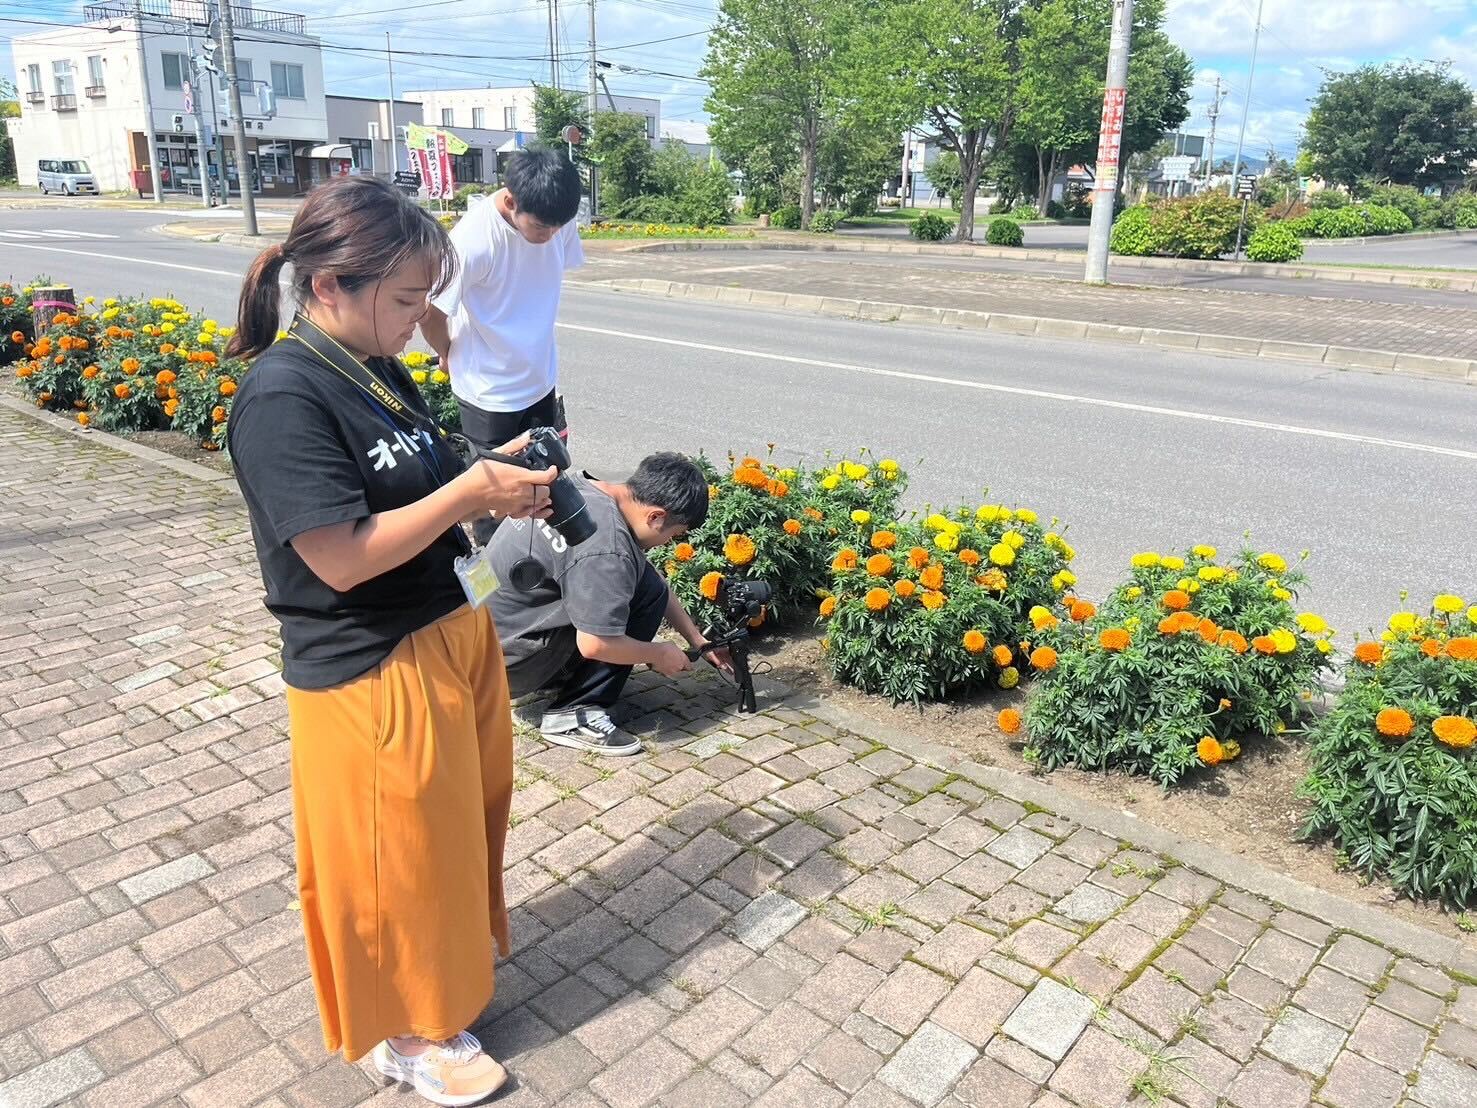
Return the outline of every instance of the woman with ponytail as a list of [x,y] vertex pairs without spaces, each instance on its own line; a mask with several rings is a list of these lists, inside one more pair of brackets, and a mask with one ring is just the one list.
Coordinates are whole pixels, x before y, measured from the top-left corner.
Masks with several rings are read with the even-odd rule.
[[[326,1046],[351,1061],[372,1052],[376,1069],[439,1105],[472,1105],[494,1092],[507,1076],[467,1030],[493,997],[494,951],[510,951],[501,863],[513,789],[512,727],[502,654],[461,522],[493,513],[526,517],[549,513],[540,489],[557,475],[484,459],[464,471],[397,357],[457,264],[446,234],[433,218],[383,181],[359,177],[333,180],[308,195],[284,244],[262,252],[245,278],[231,354],[255,359],[237,395],[228,429],[230,452],[248,508],[270,611],[280,620],[290,725],[298,877],[304,931]],[[284,307],[279,284],[285,266],[291,269],[292,304]]]

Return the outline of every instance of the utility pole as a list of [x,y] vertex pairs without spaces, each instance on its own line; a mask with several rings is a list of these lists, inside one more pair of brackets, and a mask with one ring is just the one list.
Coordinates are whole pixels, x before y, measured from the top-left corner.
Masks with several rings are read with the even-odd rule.
[[557,89],[559,81],[558,74],[558,45],[556,29],[556,0],[548,0],[548,39],[550,62],[550,86]]
[[[590,134],[586,139],[587,144],[593,134],[598,101],[597,78],[598,80],[597,47],[596,0],[589,0],[589,73],[588,78],[589,112],[588,127]],[[587,158],[587,165],[589,176],[590,215],[592,223],[597,213],[598,190],[597,171],[595,164]]]
[[389,159],[391,178],[399,171],[398,138],[395,117],[395,98],[391,41],[391,34],[388,30],[385,35],[389,87],[388,112],[389,134]]
[[[228,111],[232,118],[245,233],[248,237],[258,235],[251,166],[246,147],[247,133],[238,82],[231,0],[226,0],[220,5],[221,19],[221,42],[225,72],[228,84]],[[223,184],[227,197],[229,193],[228,175],[223,163],[222,170]]]
[[142,0],[135,0],[135,10],[143,104],[145,123],[147,156],[149,161],[151,182],[154,203],[162,204],[162,183],[157,140],[157,129],[153,111],[150,71],[148,65],[143,25]]
[[1084,280],[1089,283],[1107,284],[1109,245],[1119,178],[1119,161],[1126,100],[1126,88],[1132,24],[1133,0],[1114,0],[1106,83],[1096,166],[1086,269]]
[[1206,164],[1205,181],[1206,187],[1209,188],[1214,168],[1214,154],[1217,122],[1224,97],[1220,89],[1220,79],[1217,75],[1215,82],[1215,88],[1211,104],[1207,112],[1210,123],[1210,132],[1208,142],[1208,152]]
[[1232,182],[1234,188],[1239,178],[1244,140],[1248,120],[1252,83],[1254,79],[1264,0],[1259,0],[1254,25],[1252,51],[1235,158],[1233,164]]
[[197,157],[199,163],[201,204],[203,208],[210,209],[214,203],[214,190],[209,177],[210,162],[205,137],[209,129],[204,121],[204,104],[201,92],[203,84],[210,80],[209,76],[202,77],[202,73],[208,73],[200,64],[191,24],[184,23],[188,59],[188,74],[183,81],[187,92],[186,109],[193,115]]

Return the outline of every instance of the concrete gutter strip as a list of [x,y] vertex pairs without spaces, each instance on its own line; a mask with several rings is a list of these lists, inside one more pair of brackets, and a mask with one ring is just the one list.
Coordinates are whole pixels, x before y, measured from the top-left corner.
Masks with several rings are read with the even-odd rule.
[[588,287],[663,297],[715,300],[719,303],[814,313],[832,317],[982,329],[1022,336],[1113,341],[1178,350],[1194,350],[1214,354],[1278,358],[1317,363],[1334,367],[1393,372],[1409,376],[1477,384],[1477,363],[1470,359],[1439,357],[1309,343],[1106,324],[1082,321],[883,302],[653,280],[628,278],[589,283]]

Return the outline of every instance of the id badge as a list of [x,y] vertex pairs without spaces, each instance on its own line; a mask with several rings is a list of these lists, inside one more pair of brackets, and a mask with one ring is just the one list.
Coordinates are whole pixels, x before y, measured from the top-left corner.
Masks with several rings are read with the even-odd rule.
[[500,587],[500,581],[492,567],[490,548],[484,547],[468,555],[457,558],[454,563],[454,569],[469,603],[474,608],[484,606],[488,600]]

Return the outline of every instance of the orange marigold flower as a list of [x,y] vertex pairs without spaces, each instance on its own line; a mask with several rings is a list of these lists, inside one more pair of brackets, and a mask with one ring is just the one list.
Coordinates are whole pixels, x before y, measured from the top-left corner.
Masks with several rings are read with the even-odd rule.
[[1070,603],[1069,616],[1075,622],[1083,622],[1093,617],[1096,613],[1096,607],[1090,601],[1075,599]]
[[931,557],[930,552],[923,548],[915,546],[910,549],[908,559],[910,566],[914,569],[921,569],[929,563]]
[[1191,599],[1188,593],[1179,589],[1174,589],[1165,593],[1161,600],[1164,606],[1174,611],[1186,610],[1190,605]]
[[1033,668],[1042,671],[1048,671],[1056,667],[1059,660],[1057,652],[1049,646],[1038,646],[1031,652],[1029,660]]
[[100,373],[100,368],[96,365],[89,365],[82,370],[82,377],[86,379],[95,379]]
[[884,577],[892,573],[894,566],[893,559],[885,554],[879,553],[868,557],[866,564],[866,570],[869,575],[877,577]]
[[972,654],[981,654],[987,649],[987,640],[983,633],[973,629],[966,632],[962,641],[965,650]]
[[1000,711],[997,716],[997,724],[1002,732],[1006,734],[1015,734],[1021,729],[1022,723],[1021,713],[1017,709],[1009,708]]
[[865,600],[866,607],[872,612],[879,612],[887,608],[891,601],[891,595],[887,589],[881,588],[873,588],[866,593]]
[[172,371],[166,369],[156,375],[156,383],[167,386],[174,383],[177,379],[177,375]]
[[[757,552],[754,542],[746,536],[741,534],[730,534],[725,542],[724,551],[725,556],[733,565],[741,567],[747,565],[753,561]],[[222,384],[222,391],[226,388]]]
[[819,612],[821,618],[830,618],[835,612],[837,605],[837,599],[833,596],[827,596],[822,601],[820,605]]
[[1122,628],[1115,627],[1103,630],[1099,635],[1099,643],[1102,648],[1111,652],[1118,652],[1124,650],[1130,645],[1131,637],[1128,631]]
[[905,599],[912,596],[916,591],[917,587],[913,581],[908,579],[902,579],[897,582],[895,586],[895,592],[898,597]]
[[22,364],[16,368],[16,377],[24,379],[31,377],[35,371],[34,365],[28,364]]
[[807,507],[802,510],[802,514],[816,522],[823,521],[824,515],[820,510],[813,507]]
[[767,480],[765,487],[768,493],[775,498],[780,499],[784,498],[788,495],[789,489],[788,485],[782,480],[775,479],[773,480]]
[[802,524],[797,520],[792,518],[784,521],[783,525],[783,529],[786,534],[793,537],[799,535],[802,529]]
[[880,530],[873,533],[870,541],[874,549],[881,551],[893,549],[896,545],[896,536],[892,531]]
[[237,390],[238,386],[232,379],[224,379],[219,386],[219,391],[222,396],[231,397]]
[[54,365],[62,365],[66,360],[64,355],[59,354],[54,357]]
[[924,591],[921,602],[926,609],[930,611],[936,611],[945,606],[947,598],[941,591],[929,589]]
[[747,487],[757,489],[766,487],[769,480],[762,470],[755,467],[742,466],[734,471],[733,476],[735,483]]
[[1202,762],[1208,766],[1214,766],[1220,763],[1224,757],[1224,749],[1218,740],[1211,736],[1205,736],[1197,742],[1196,751]]
[[1375,721],[1376,729],[1380,735],[1391,738],[1406,738],[1412,733],[1414,726],[1413,719],[1407,711],[1398,707],[1385,707],[1378,712]]
[[958,557],[961,563],[967,566],[972,567],[977,565],[982,561],[982,556],[975,550],[968,548],[963,548],[958,553]]
[[1003,591],[1008,583],[1005,574],[999,569],[992,567],[983,574],[976,578],[976,583],[990,591],[999,592]]
[[172,418],[176,413],[180,402],[176,399],[169,399],[164,402],[163,409],[165,415]]
[[1218,636],[1217,641],[1220,646],[1228,648],[1238,655],[1246,653],[1249,648],[1247,640],[1240,634],[1233,630],[1223,630]]
[[699,584],[699,590],[701,595],[710,601],[716,601],[718,597],[718,592],[723,576],[717,572],[709,572],[702,577]]
[[77,422],[83,426],[88,426],[92,420],[87,412],[82,412],[77,415]]
[[1442,716],[1433,721],[1432,728],[1436,739],[1449,746],[1456,748],[1466,748],[1472,746],[1477,737],[1477,723],[1459,716]]
[[944,572],[942,567],[938,565],[928,565],[920,575],[920,582],[927,590],[940,590],[944,583]]
[[1379,642],[1365,641],[1357,644],[1353,652],[1353,656],[1355,660],[1367,665],[1378,665],[1384,658],[1384,648]]
[[1003,668],[1009,665],[1012,661],[1014,656],[1012,650],[1003,644],[995,646],[992,652],[993,659],[998,666]]
[[52,343],[50,337],[41,337],[34,345],[33,352],[36,357],[40,358],[45,357],[50,355],[52,348]]
[[1446,652],[1449,657],[1455,660],[1466,661],[1472,661],[1477,660],[1477,637],[1465,636],[1451,639],[1446,645]]
[[833,560],[832,567],[833,572],[844,572],[857,569],[858,561],[858,556],[856,551],[850,548],[843,548]]
[[1197,627],[1200,635],[1205,642],[1214,644],[1218,641],[1220,630],[1213,620],[1208,618],[1204,618],[1199,621]]
[[1422,654],[1429,658],[1435,658],[1440,656],[1442,652],[1442,645],[1437,641],[1433,639],[1426,639],[1421,643],[1420,648]]
[[225,421],[228,414],[226,408],[222,406],[217,406],[212,411],[212,420],[216,423],[220,423]]
[[106,335],[112,339],[117,339],[122,337],[123,329],[116,325],[110,325],[106,330]]
[[24,343],[26,338],[23,332],[19,330],[12,332],[10,337],[13,344],[20,345]]
[[129,340],[135,338],[135,332],[130,329],[125,329],[122,336],[124,340]]
[[695,555],[696,551],[693,545],[687,542],[677,543],[674,549],[674,556],[677,561],[684,562],[691,560]]
[[1265,655],[1272,655],[1276,653],[1277,649],[1275,640],[1269,636],[1263,635],[1255,637],[1252,641],[1251,646],[1259,653]]
[[161,355],[169,355],[175,353],[176,349],[177,349],[175,345],[170,343],[160,344],[158,350]]
[[131,395],[131,389],[127,384],[121,383],[114,386],[113,393],[119,399],[128,399]]
[[132,375],[137,373],[141,369],[141,364],[137,358],[126,358],[121,363],[120,368],[125,375]]
[[14,297],[10,296],[6,296],[0,299],[0,303],[7,307],[14,305]]
[[752,456],[746,456],[739,463],[740,468],[747,468],[758,469],[762,467],[762,462],[758,459]]

